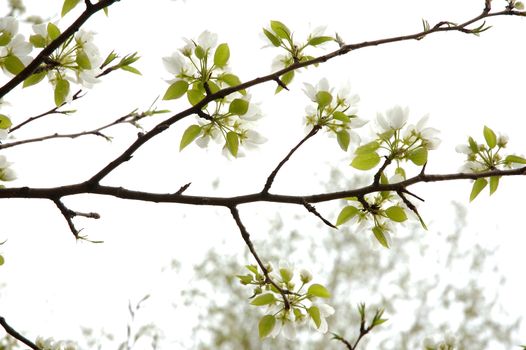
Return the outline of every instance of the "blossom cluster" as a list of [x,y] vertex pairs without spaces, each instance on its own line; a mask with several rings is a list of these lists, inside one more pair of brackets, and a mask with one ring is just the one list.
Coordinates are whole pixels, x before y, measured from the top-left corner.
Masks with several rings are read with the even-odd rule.
[[78,350],[79,348],[78,344],[73,341],[56,341],[53,337],[45,338],[38,336],[35,343],[39,349],[44,350]]
[[306,108],[306,122],[307,126],[318,127],[324,128],[333,135],[335,135],[342,150],[347,151],[350,143],[360,144],[360,137],[353,129],[360,128],[368,122],[356,116],[356,106],[359,101],[359,95],[350,95],[350,88],[347,86],[339,90],[334,99],[334,93],[326,78],[322,78],[316,86],[306,83],[304,85],[304,91],[311,101],[316,103],[316,107],[309,105]]
[[259,320],[259,338],[275,337],[282,333],[286,339],[293,340],[296,335],[296,328],[308,323],[319,332],[326,333],[328,329],[328,324],[326,318],[334,314],[334,310],[329,304],[317,302],[317,298],[330,298],[330,292],[321,284],[312,283],[313,277],[309,271],[303,269],[297,273],[289,266],[282,264],[276,272],[271,264],[266,267],[270,278],[281,290],[277,289],[265,275],[254,265],[245,266],[250,273],[237,276],[242,284],[254,286],[254,291],[251,302],[252,305],[266,308],[266,314]]
[[15,75],[21,72],[32,59],[29,54],[32,50],[31,44],[25,40],[25,38],[23,34],[18,33],[19,24],[17,19],[11,16],[0,18],[0,66],[4,72],[10,75]]
[[[470,173],[477,173],[500,169],[501,168],[510,168],[526,166],[526,158],[516,155],[511,155],[503,156],[501,151],[507,146],[509,140],[507,136],[501,134],[497,135],[490,127],[484,125],[483,134],[486,143],[478,143],[470,136],[467,143],[456,146],[456,151],[466,155],[466,160],[460,170],[461,172]],[[480,178],[474,181],[470,197],[471,201],[475,199],[478,195],[488,184],[488,180],[484,178]],[[489,177],[490,195],[496,191],[499,183],[500,177],[496,176]]]
[[[309,35],[305,42],[299,42],[295,40],[293,32],[283,23],[279,21],[273,20],[267,28],[263,28],[264,39],[272,46],[284,49],[286,53],[278,55],[274,60],[272,64],[272,71],[278,71],[297,63],[308,61],[314,59],[314,56],[305,54],[304,50],[308,47],[319,47],[326,43],[337,40],[324,34],[326,27],[322,26],[315,28]],[[295,75],[294,70],[291,70],[280,77],[281,82],[286,86],[292,81]],[[276,88],[276,93],[280,92],[284,87],[281,85]]]
[[[207,96],[215,93],[224,88],[241,84],[240,80],[235,74],[231,73],[228,64],[230,56],[230,50],[227,43],[217,44],[217,35],[208,31],[203,31],[196,40],[185,39],[186,45],[171,55],[162,59],[165,67],[174,77],[167,81],[170,85],[162,98],[166,100],[176,99],[186,95],[189,102],[193,105],[197,105]],[[211,139],[218,143],[224,142],[224,152],[235,157],[242,156],[243,152],[239,147],[252,148],[267,140],[252,128],[253,122],[262,117],[261,110],[258,104],[251,101],[251,97],[244,89],[224,97],[216,99],[202,107],[197,124],[190,125],[183,134],[180,144],[181,150],[187,146],[195,140],[197,145],[201,147],[206,147]]]

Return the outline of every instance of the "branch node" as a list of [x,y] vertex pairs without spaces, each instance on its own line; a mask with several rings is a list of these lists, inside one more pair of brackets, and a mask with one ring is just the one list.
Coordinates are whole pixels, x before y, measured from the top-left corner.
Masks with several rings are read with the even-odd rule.
[[186,184],[182,186],[181,186],[177,192],[175,192],[175,195],[179,195],[183,194],[183,192],[187,190],[191,184],[191,182],[190,182]]
[[289,91],[290,91],[286,84],[278,77],[275,77],[273,80],[281,87],[286,90]]
[[316,216],[324,223],[328,226],[335,229],[339,229],[338,228],[326,219],[318,212],[314,206],[304,200],[303,202],[303,206],[311,213],[312,213]]

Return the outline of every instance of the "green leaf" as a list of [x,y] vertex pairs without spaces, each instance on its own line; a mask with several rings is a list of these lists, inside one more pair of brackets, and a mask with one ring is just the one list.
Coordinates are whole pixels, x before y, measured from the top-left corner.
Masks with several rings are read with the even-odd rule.
[[359,209],[353,206],[345,206],[341,211],[338,217],[336,222],[336,226],[338,226],[348,221],[358,214],[359,210]]
[[198,89],[195,88],[195,87],[192,89],[187,91],[187,96],[188,100],[192,105],[196,105],[198,103],[205,97],[203,93]]
[[6,130],[12,126],[12,123],[9,117],[5,116],[7,115],[0,114],[0,129]]
[[494,177],[490,177],[489,183],[490,185],[490,195],[491,195],[497,190],[499,183],[500,177],[498,176],[492,176]]
[[271,28],[276,35],[280,38],[290,40],[290,31],[286,25],[279,21],[271,21],[270,24]]
[[46,39],[41,35],[37,34],[35,35],[31,35],[29,39],[30,42],[34,47],[39,48],[44,48],[46,45]]
[[245,265],[245,266],[248,270],[256,275],[258,274],[258,267],[255,265]]
[[78,66],[84,70],[89,70],[92,68],[91,63],[88,56],[85,52],[84,50],[77,50],[76,58],[76,62]]
[[398,206],[391,206],[385,210],[387,217],[396,222],[402,222],[407,220],[407,216],[404,209],[402,207]]
[[112,52],[110,52],[104,61],[101,66],[101,68],[106,66],[108,65],[115,60],[118,56],[113,50]]
[[359,170],[369,170],[375,167],[380,161],[380,156],[375,152],[371,153],[359,154],[353,159],[352,164],[350,165]]
[[273,293],[265,293],[260,295],[259,295],[253,299],[250,303],[251,305],[260,306],[271,304],[275,302],[276,301],[275,294]]
[[385,248],[389,248],[389,246],[386,238],[381,228],[377,226],[374,226],[372,230],[375,237],[381,245],[385,247]]
[[249,274],[250,275],[239,275],[235,276],[238,277],[240,281],[241,284],[246,285],[251,284],[253,280],[253,276]]
[[422,166],[427,162],[428,154],[428,152],[426,148],[422,147],[419,147],[412,151],[408,154],[408,159],[410,159],[415,165]]
[[316,101],[318,104],[320,109],[323,109],[331,103],[333,98],[331,94],[327,91],[318,91],[316,95]]
[[237,133],[232,131],[229,131],[226,136],[226,145],[231,154],[235,157],[237,157],[239,145],[239,137]]
[[62,8],[61,15],[63,17],[77,5],[80,1],[81,0],[65,0]]
[[508,155],[505,159],[505,163],[511,163],[522,164],[526,164],[526,159],[515,155]]
[[54,24],[50,22],[47,26],[47,33],[51,40],[55,40],[61,33],[59,28]]
[[313,284],[309,286],[307,293],[313,296],[324,298],[330,298],[331,296],[330,292],[322,285],[320,284]]
[[230,104],[229,108],[229,112],[235,115],[243,115],[247,113],[249,106],[249,102],[243,99],[234,99]]
[[139,75],[142,75],[140,71],[137,69],[128,65],[123,65],[125,66],[120,66],[120,69]]
[[4,63],[5,67],[8,71],[14,75],[16,75],[20,73],[25,67],[21,60],[16,56],[15,56],[11,54],[5,58]]
[[199,60],[202,60],[205,56],[205,51],[202,47],[198,45],[195,49],[194,52],[196,56]]
[[484,126],[483,132],[486,143],[490,149],[494,148],[496,146],[497,142],[497,137],[493,130],[486,126]]
[[188,86],[189,86],[187,82],[183,80],[178,80],[170,85],[166,91],[163,97],[163,100],[166,100],[177,99],[184,95],[188,90]]
[[217,84],[210,80],[205,84],[207,84],[209,89],[212,94],[217,92],[221,89],[220,88]]
[[267,29],[263,28],[263,31],[265,35],[269,40],[275,47],[279,47],[282,41],[273,34],[269,31]]
[[333,41],[335,39],[329,36],[318,36],[320,37],[315,37],[311,38],[308,42],[308,44],[312,46],[316,46],[324,43],[329,41]]
[[475,140],[471,137],[468,138],[468,143],[470,148],[473,154],[478,152],[478,144],[474,141]]
[[5,260],[3,256],[1,254],[0,257],[0,266],[2,266],[5,262]]
[[0,34],[0,46],[6,46],[12,39],[12,34],[8,32],[3,32],[1,33]]
[[333,113],[333,118],[335,119],[343,122],[346,123],[350,122],[351,118],[344,113],[340,111],[337,111]]
[[397,167],[395,170],[395,174],[399,174],[404,179],[406,179],[406,173],[404,169],[400,167]]
[[191,125],[184,132],[180,142],[180,151],[182,150],[196,139],[200,134],[202,130],[202,127],[198,125]]
[[69,93],[70,87],[69,81],[68,81],[64,79],[59,79],[56,84],[54,92],[54,98],[56,106],[58,106],[62,105],[65,101]]
[[473,201],[478,195],[486,186],[488,183],[488,181],[487,180],[483,178],[478,178],[473,184],[472,190],[470,196],[470,201]]
[[[515,9],[520,10],[524,10],[525,6],[523,5],[525,4],[519,1],[517,1],[516,3],[515,1],[514,7]],[[526,349],[526,346],[524,346],[525,347]]]
[[354,153],[358,155],[363,154],[369,154],[376,151],[379,147],[380,146],[378,142],[377,141],[373,141],[369,143],[368,143],[357,148]]
[[230,86],[236,86],[241,84],[241,82],[239,78],[236,75],[228,73],[220,76],[220,80],[221,80]]
[[314,322],[316,326],[316,328],[319,328],[321,324],[321,314],[319,308],[316,306],[312,306],[306,310]]
[[31,75],[27,78],[24,80],[23,87],[28,87],[36,84],[43,80],[46,75],[46,72],[44,71],[37,73]]
[[264,338],[268,336],[272,331],[274,328],[276,323],[276,319],[275,316],[271,315],[264,315],[260,320],[258,325],[259,335],[260,338]]
[[341,131],[337,132],[337,139],[338,143],[343,151],[347,151],[350,141],[350,135],[348,131],[346,130],[339,130]]
[[230,51],[229,47],[227,43],[221,43],[217,48],[214,55],[214,64],[218,67],[222,67],[226,65],[229,59],[230,55]]
[[[294,71],[289,71],[281,76],[280,79],[282,83],[286,86],[287,86],[290,84],[293,79],[295,74]],[[276,94],[283,90],[283,87],[280,85],[279,84],[275,91]]]

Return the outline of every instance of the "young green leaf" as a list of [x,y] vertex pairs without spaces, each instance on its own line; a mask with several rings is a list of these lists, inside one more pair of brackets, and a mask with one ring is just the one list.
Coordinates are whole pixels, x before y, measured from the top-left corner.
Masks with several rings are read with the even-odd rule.
[[473,154],[478,152],[478,145],[472,137],[469,137],[468,139],[468,143],[470,148]]
[[5,260],[3,256],[1,254],[0,257],[0,266],[4,264],[5,262]]
[[132,67],[128,65],[122,65],[124,66],[120,66],[120,69],[139,75],[142,75],[140,71],[134,67]]
[[264,338],[268,336],[272,331],[274,328],[276,323],[276,319],[275,316],[271,315],[264,315],[260,320],[258,325],[259,335],[260,338]]
[[88,56],[85,52],[84,50],[77,50],[76,61],[79,67],[85,70],[89,70],[92,68],[91,63]]
[[227,73],[220,76],[220,80],[221,80],[230,86],[236,86],[241,84],[241,82],[239,78],[235,75],[230,73]]
[[319,308],[316,306],[311,306],[307,311],[309,315],[314,322],[316,326],[317,330],[320,327],[321,323],[321,314]]
[[237,157],[239,145],[239,137],[237,133],[232,131],[229,131],[226,136],[226,145],[231,154],[235,157]]
[[322,285],[320,284],[313,284],[311,285],[310,285],[307,291],[307,293],[313,296],[323,298],[330,298],[331,296],[330,292]]
[[350,143],[350,135],[348,131],[346,130],[341,130],[337,132],[337,139],[338,143],[343,151],[347,151]]
[[16,75],[20,73],[25,67],[21,60],[16,56],[11,54],[5,58],[4,63],[5,67],[11,74]]
[[380,146],[378,142],[377,141],[373,141],[371,142],[366,144],[359,147],[355,150],[355,154],[359,155],[362,154],[369,154],[377,150],[379,147]]
[[488,183],[488,181],[487,180],[483,178],[479,178],[473,183],[472,190],[470,196],[470,201],[473,201],[478,195],[486,186]]
[[375,167],[380,161],[380,156],[375,152],[370,153],[358,154],[353,160],[351,164],[353,167],[359,170],[369,170]]
[[192,105],[196,105],[198,103],[205,97],[203,93],[198,89],[195,88],[195,87],[190,90],[187,91],[187,96],[188,100]]
[[418,166],[422,166],[427,162],[428,152],[426,148],[423,147],[419,147],[409,153],[408,157],[414,164]]
[[180,98],[182,96],[188,91],[188,84],[186,81],[182,80],[178,80],[170,85],[166,91],[163,97],[163,100],[168,100]]
[[12,39],[12,34],[6,31],[4,32],[0,32],[0,46],[5,46],[10,43],[10,42]]
[[278,38],[276,36],[266,29],[263,29],[263,31],[265,35],[269,40],[275,47],[279,47],[281,43],[281,40]]
[[6,130],[12,126],[12,123],[9,117],[5,116],[7,115],[0,114],[0,129]]
[[191,125],[184,132],[180,142],[180,151],[184,149],[184,148],[195,140],[200,134],[202,130],[202,127],[198,125]]
[[308,44],[312,46],[316,46],[324,43],[329,41],[333,41],[335,39],[329,36],[320,36],[318,37],[314,37],[310,39],[309,38]]
[[61,16],[63,17],[77,5],[80,1],[81,0],[65,0],[62,7]]
[[31,35],[29,40],[32,45],[37,48],[42,48],[46,46],[46,39],[41,35],[37,34],[35,35]]
[[497,143],[497,139],[496,135],[493,130],[486,126],[484,126],[483,132],[486,143],[490,149],[494,148],[495,147]]
[[374,226],[372,230],[375,237],[381,245],[385,247],[385,248],[389,248],[388,242],[381,228],[377,226]]
[[224,67],[227,63],[229,59],[230,55],[230,52],[229,47],[227,43],[221,43],[217,48],[214,55],[214,64],[218,67]]
[[259,295],[253,299],[250,303],[252,305],[258,306],[267,305],[275,302],[276,301],[275,294],[273,293],[265,293]]
[[513,155],[508,155],[505,159],[505,163],[511,164],[510,163],[522,164],[526,164],[526,159],[519,156]]
[[386,213],[387,217],[396,222],[402,222],[407,220],[407,216],[404,209],[402,207],[398,206],[391,206],[385,210],[385,215]]
[[284,282],[290,282],[292,279],[294,275],[292,270],[288,268],[281,268],[279,269],[280,275],[281,277]]
[[230,103],[229,108],[229,112],[235,115],[243,115],[247,113],[249,107],[249,103],[247,100],[241,99],[235,99]]
[[280,38],[290,40],[290,31],[287,27],[286,25],[279,21],[271,21],[270,24],[271,28],[276,35]]
[[46,75],[46,72],[44,71],[37,73],[31,75],[27,78],[24,80],[23,87],[28,87],[36,84],[43,80]]
[[335,119],[343,122],[346,123],[350,122],[351,118],[347,115],[344,113],[340,111],[337,111],[333,113],[333,118]]
[[494,177],[490,177],[489,183],[490,185],[490,195],[491,195],[497,190],[499,183],[500,177],[498,176],[492,176]]
[[245,266],[248,270],[256,275],[258,274],[258,267],[255,265],[245,265]]
[[59,79],[56,84],[54,92],[54,98],[56,106],[59,106],[63,104],[68,96],[69,95],[70,85],[69,81],[68,81],[64,79]]
[[205,56],[205,51],[202,47],[198,45],[195,49],[194,52],[196,56],[199,60],[202,60]]
[[59,28],[54,24],[50,22],[49,22],[47,26],[47,33],[51,40],[55,40],[61,33]]
[[316,101],[318,104],[320,109],[323,109],[331,103],[333,98],[331,94],[327,91],[318,91],[316,95]]
[[338,217],[336,222],[336,226],[338,226],[348,221],[358,214],[359,210],[359,209],[353,206],[345,206],[341,211]]

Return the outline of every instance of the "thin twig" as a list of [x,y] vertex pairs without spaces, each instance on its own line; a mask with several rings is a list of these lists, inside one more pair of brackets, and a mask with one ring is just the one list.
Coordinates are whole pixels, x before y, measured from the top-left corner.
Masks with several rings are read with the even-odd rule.
[[4,328],[7,333],[13,337],[31,348],[31,349],[36,350],[43,350],[38,347],[38,346],[22,335],[10,326],[6,321],[4,317],[0,316],[0,325]]
[[285,309],[288,310],[290,309],[290,304],[286,295],[291,293],[290,292],[281,288],[271,277],[267,268],[258,255],[250,238],[250,235],[241,220],[237,207],[231,205],[229,208],[234,219],[239,229],[243,239],[249,250],[255,259],[257,263],[263,272],[267,282],[273,285],[278,291],[282,295]]
[[326,219],[318,212],[317,211],[315,207],[307,202],[304,202],[303,204],[306,209],[311,213],[312,213],[317,217],[322,220],[322,222],[326,224],[328,226],[335,229],[339,229],[338,228]]
[[305,137],[293,148],[291,150],[272,172],[267,179],[263,189],[261,193],[268,193],[269,190],[273,183],[273,182],[279,171],[283,166],[290,158],[297,149],[304,143],[309,139],[315,135],[321,129],[321,125],[315,125]]

